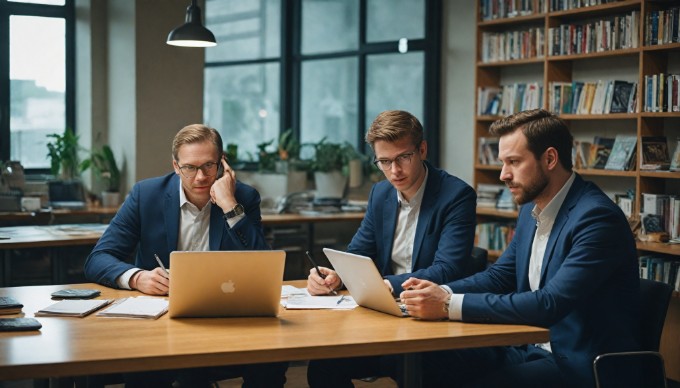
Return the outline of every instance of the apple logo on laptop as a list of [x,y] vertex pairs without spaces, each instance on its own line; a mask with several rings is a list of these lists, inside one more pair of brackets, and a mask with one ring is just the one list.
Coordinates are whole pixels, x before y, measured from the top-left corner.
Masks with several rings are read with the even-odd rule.
[[235,285],[233,281],[231,280],[224,282],[221,285],[221,289],[223,293],[234,293],[235,291]]

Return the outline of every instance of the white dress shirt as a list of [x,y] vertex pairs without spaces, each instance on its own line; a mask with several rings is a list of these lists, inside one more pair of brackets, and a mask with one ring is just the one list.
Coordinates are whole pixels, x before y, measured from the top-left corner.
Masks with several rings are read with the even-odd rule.
[[412,272],[412,259],[415,235],[416,230],[423,197],[428,175],[427,167],[425,169],[425,178],[415,195],[408,202],[397,189],[397,198],[399,206],[397,223],[394,236],[391,259],[391,265],[393,274],[398,275]]

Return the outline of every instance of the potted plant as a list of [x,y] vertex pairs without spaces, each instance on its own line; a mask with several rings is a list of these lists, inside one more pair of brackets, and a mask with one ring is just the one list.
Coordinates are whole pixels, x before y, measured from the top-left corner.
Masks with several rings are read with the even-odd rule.
[[103,185],[102,200],[102,206],[107,207],[116,207],[120,202],[120,169],[118,168],[114,153],[108,145],[103,145],[101,149],[92,152],[90,158],[82,162],[83,169],[92,168],[96,176]]
[[326,142],[326,136],[318,142],[314,144],[315,155],[310,164],[310,168],[314,173],[316,188],[316,198],[342,198],[344,195],[345,187],[347,183],[348,167],[349,161],[356,158],[357,153],[352,145],[346,142],[343,144]]
[[63,134],[49,134],[46,136],[55,140],[47,143],[48,151],[47,157],[50,159],[50,168],[52,175],[62,180],[67,181],[76,179],[87,167],[80,163],[78,152],[84,149],[78,145],[79,137],[70,128],[66,128]]

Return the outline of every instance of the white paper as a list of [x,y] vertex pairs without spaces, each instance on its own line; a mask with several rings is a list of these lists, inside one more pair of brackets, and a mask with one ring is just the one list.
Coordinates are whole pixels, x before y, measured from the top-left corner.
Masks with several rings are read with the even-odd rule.
[[110,307],[98,313],[97,316],[116,317],[147,318],[151,318],[155,319],[167,312],[168,306],[168,301],[164,298],[156,297],[141,296],[137,297],[133,297],[125,298],[117,302]]
[[293,286],[287,285],[283,285],[282,287],[281,296],[282,298],[286,298],[292,296],[309,296],[309,294],[306,288],[298,288]]
[[62,300],[40,310],[35,313],[36,316],[48,316],[52,315],[71,316],[85,316],[94,311],[112,302],[110,299],[91,299],[87,300],[79,299],[68,299],[66,300]]
[[281,303],[286,309],[333,309],[348,310],[356,308],[357,304],[353,298],[349,295],[333,296],[296,296],[291,296],[286,300],[282,300]]

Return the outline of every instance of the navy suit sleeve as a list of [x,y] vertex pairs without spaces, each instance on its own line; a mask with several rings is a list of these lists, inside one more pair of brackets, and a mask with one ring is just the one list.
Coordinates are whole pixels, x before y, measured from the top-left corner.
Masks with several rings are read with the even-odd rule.
[[[476,195],[473,189],[459,180],[456,189],[451,192],[441,192],[437,201],[438,205],[431,215],[427,224],[421,225],[427,229],[423,233],[421,247],[417,253],[414,251],[413,260],[416,262],[412,273],[386,276],[392,287],[395,295],[399,295],[403,290],[401,284],[411,277],[428,280],[440,284],[469,275],[469,265],[471,258],[471,251],[474,241],[476,219]],[[421,215],[426,210],[421,209]],[[417,228],[421,228],[420,221]]]
[[260,208],[261,198],[258,192],[254,188],[239,183],[237,191],[237,199],[244,207],[244,212],[246,216],[240,219],[231,229],[225,219],[225,222],[228,237],[233,244],[223,245],[224,248],[229,247],[232,249],[252,250],[267,250],[272,249],[265,239]]
[[[595,306],[596,299],[614,291],[619,284],[626,284],[630,280],[617,274],[634,273],[634,271],[622,271],[634,261],[635,245],[625,220],[615,220],[622,217],[613,210],[612,205],[601,203],[573,211],[581,214],[571,214],[563,228],[551,231],[551,238],[556,234],[556,243],[548,261],[544,261],[544,272],[542,286],[536,291],[529,291],[526,271],[516,271],[518,284],[517,292],[503,294],[487,293],[469,293],[475,289],[469,285],[475,280],[483,285],[495,283],[498,289],[507,289],[507,276],[493,277],[503,272],[493,268],[472,279],[451,283],[450,287],[454,293],[465,293],[462,315],[464,321],[527,324],[549,327],[558,322],[575,309],[590,303]],[[506,265],[514,259],[514,251],[507,254],[499,264]],[[604,303],[600,308],[615,308]],[[525,220],[522,224],[526,227],[531,220]],[[515,249],[519,243],[514,242],[510,245]],[[532,240],[525,240],[530,248]],[[518,240],[520,236],[516,235],[514,240]]]
[[374,185],[370,190],[367,209],[359,228],[353,237],[348,247],[348,251],[353,253],[363,255],[374,259],[378,256],[375,221],[376,216],[374,207],[375,207],[374,201],[376,201],[375,194],[377,185]]
[[131,258],[141,238],[141,225],[139,209],[140,189],[139,185],[135,185],[130,193],[87,259],[84,266],[84,275],[89,280],[113,288],[117,288],[116,279],[126,271],[136,266],[124,261]]

